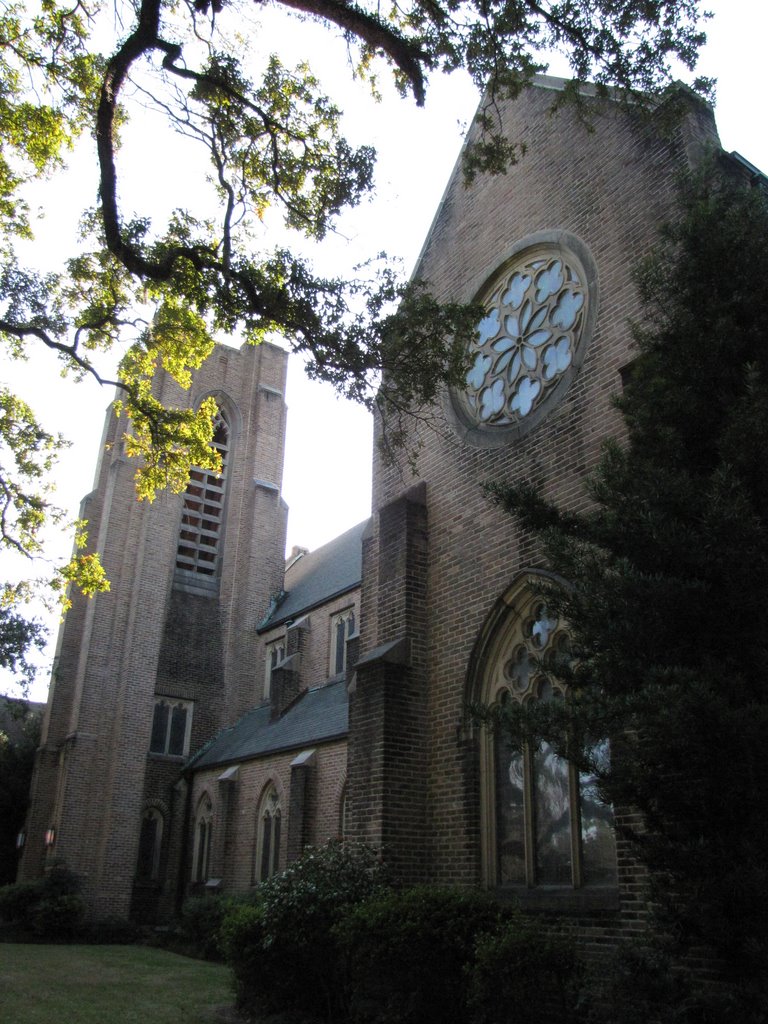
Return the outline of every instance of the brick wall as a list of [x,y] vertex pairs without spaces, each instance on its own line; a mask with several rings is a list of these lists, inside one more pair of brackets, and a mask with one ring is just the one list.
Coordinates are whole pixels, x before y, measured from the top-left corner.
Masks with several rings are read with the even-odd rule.
[[[109,415],[95,489],[86,501],[91,543],[100,551],[112,590],[89,601],[77,599],[61,630],[30,820],[30,838],[20,876],[33,877],[42,867],[40,825],[56,827],[56,843],[45,856],[63,858],[82,878],[91,916],[127,915],[135,869],[142,808],[153,803],[168,807],[169,865],[178,856],[179,802],[176,789],[180,764],[172,758],[160,765],[148,752],[156,692],[193,701],[193,746],[236,718],[255,701],[256,628],[282,578],[286,510],[280,496],[285,416],[284,394],[286,353],[273,345],[237,350],[219,347],[195,377],[191,393],[186,395],[164,372],[155,381],[156,394],[167,404],[196,404],[210,393],[228,410],[232,430],[219,584],[204,594],[176,587],[174,567],[183,496],[162,493],[152,503],[135,501],[132,468],[123,455],[121,438],[128,424]],[[177,883],[170,872],[161,899],[168,900]],[[183,646],[186,631],[194,658]]]
[[[214,842],[216,857],[211,868],[211,876],[223,879],[225,891],[245,891],[253,884],[257,836],[257,817],[264,793],[273,784],[279,796],[282,818],[279,866],[284,867],[306,845],[320,845],[328,840],[340,838],[342,800],[345,782],[346,742],[337,741],[304,749],[279,752],[240,764],[229,799],[226,821],[222,813],[223,798],[218,780],[224,771],[223,767],[196,773],[192,783],[191,807],[195,809],[204,791],[209,794],[214,804],[215,828],[225,833],[223,842]],[[191,828],[188,835],[187,868],[191,869],[193,836]]]
[[[374,526],[367,544],[362,598],[362,671],[352,701],[349,757],[352,832],[375,839],[392,804],[385,748],[390,685],[402,685],[412,668],[401,670],[400,683],[387,682],[395,671],[378,657],[365,667],[408,623],[393,628],[391,589],[403,609],[408,585],[405,571],[393,582],[392,562],[382,560],[391,508],[418,479],[424,489],[424,536],[427,566],[422,609],[417,614],[425,677],[417,717],[425,725],[399,737],[407,749],[397,751],[411,765],[425,758],[414,777],[415,790],[426,786],[426,802],[420,841],[413,841],[412,856],[398,861],[402,878],[477,885],[480,881],[479,767],[476,742],[466,731],[464,709],[472,650],[495,603],[522,570],[544,566],[535,539],[522,533],[511,518],[490,505],[481,488],[486,480],[532,480],[546,496],[575,511],[587,504],[583,481],[595,465],[604,439],[621,432],[611,397],[620,388],[620,371],[632,359],[630,320],[642,318],[631,270],[656,242],[658,225],[674,213],[675,175],[718,139],[710,110],[693,101],[687,120],[669,137],[660,137],[655,124],[608,101],[588,100],[591,132],[569,107],[552,114],[553,82],[546,80],[500,110],[509,137],[528,147],[519,163],[503,176],[482,178],[465,190],[459,169],[453,174],[415,272],[440,300],[473,300],[520,240],[541,232],[569,232],[590,252],[597,268],[596,320],[581,368],[562,401],[528,434],[496,447],[471,444],[455,428],[449,399],[436,411],[434,430],[420,421],[411,423],[411,438],[423,441],[413,477],[375,456],[373,477]],[[597,950],[619,931],[640,927],[645,910],[643,879],[620,842],[620,910],[571,908],[585,941]],[[410,827],[400,807],[402,828]],[[367,775],[377,784],[366,788]]]

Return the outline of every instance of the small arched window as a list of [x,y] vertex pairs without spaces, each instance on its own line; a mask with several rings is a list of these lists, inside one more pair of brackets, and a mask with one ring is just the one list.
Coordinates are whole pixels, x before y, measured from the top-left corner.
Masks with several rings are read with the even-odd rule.
[[210,878],[210,867],[212,838],[213,810],[210,798],[206,794],[200,800],[195,818],[192,881],[199,883],[205,883]]
[[339,833],[341,840],[346,839],[348,834],[348,786],[345,784],[341,795],[339,817]]
[[253,882],[265,881],[279,870],[281,827],[281,808],[278,794],[274,785],[270,785],[264,794],[260,803],[257,821],[257,835],[254,862]]
[[354,634],[356,625],[354,608],[348,608],[331,617],[331,649],[330,672],[331,676],[337,675],[345,671],[346,667],[347,640]]
[[221,455],[221,474],[195,467],[191,470],[189,482],[185,493],[176,559],[176,568],[183,573],[192,573],[199,577],[212,578],[216,575],[218,558],[220,553],[224,518],[225,492],[230,446],[230,427],[225,411],[219,410],[215,419],[212,445]]
[[161,812],[155,808],[147,808],[142,816],[136,874],[137,880],[142,881],[157,881],[160,876],[160,863],[164,825],[164,818]]

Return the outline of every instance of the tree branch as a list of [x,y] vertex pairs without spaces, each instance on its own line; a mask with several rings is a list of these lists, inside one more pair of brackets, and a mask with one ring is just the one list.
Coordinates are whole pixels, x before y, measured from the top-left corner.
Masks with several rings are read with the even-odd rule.
[[374,16],[340,0],[277,0],[281,5],[320,18],[330,21],[359,38],[373,49],[382,51],[399,69],[407,78],[418,105],[423,106],[425,98],[425,84],[422,66],[429,64],[428,56],[422,48],[405,38]]

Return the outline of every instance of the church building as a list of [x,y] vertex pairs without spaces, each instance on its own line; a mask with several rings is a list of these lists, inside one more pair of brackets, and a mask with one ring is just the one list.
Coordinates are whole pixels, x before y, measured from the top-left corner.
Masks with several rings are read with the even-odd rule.
[[643,927],[642,879],[593,784],[545,746],[520,756],[469,721],[468,703],[557,699],[562,695],[546,664],[568,644],[568,629],[537,598],[537,580],[548,574],[536,541],[483,495],[484,482],[528,478],[565,509],[585,508],[584,480],[597,463],[604,439],[622,432],[612,400],[633,357],[630,321],[643,319],[632,270],[657,242],[659,226],[675,214],[677,175],[720,146],[711,108],[692,96],[674,131],[607,98],[584,94],[588,124],[572,106],[552,107],[564,82],[542,76],[518,98],[499,107],[507,136],[525,147],[517,166],[464,187],[460,164],[453,172],[414,273],[440,301],[480,301],[486,310],[471,348],[466,386],[444,396],[432,425],[415,418],[410,426],[416,472],[405,474],[374,453],[372,517],[318,550],[285,552],[286,507],[281,497],[286,353],[275,345],[216,349],[186,394],[161,373],[156,390],[163,402],[197,404],[211,394],[219,405],[215,442],[224,460],[223,476],[194,471],[186,493],[137,504],[123,446],[124,418],[108,416],[96,482],[82,509],[112,584],[110,593],[76,601],[61,630],[19,877],[30,879],[61,858],[82,878],[91,917],[130,916],[145,923],[166,921],[188,892],[241,892],[286,865],[307,845],[338,837],[375,846],[400,881],[479,886],[517,895],[523,906],[571,916],[586,948],[598,949]]

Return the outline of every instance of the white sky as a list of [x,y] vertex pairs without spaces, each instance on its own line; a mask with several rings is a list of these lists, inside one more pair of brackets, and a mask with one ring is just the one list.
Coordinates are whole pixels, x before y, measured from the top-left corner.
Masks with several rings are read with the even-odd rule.
[[[373,143],[379,153],[376,197],[342,221],[339,234],[323,244],[321,270],[337,274],[382,250],[402,259],[407,272],[411,270],[425,238],[476,105],[476,96],[466,80],[457,75],[432,80],[425,109],[417,109],[412,100],[400,100],[383,81],[384,101],[375,105],[360,85],[349,81],[342,43],[330,43],[328,35],[309,34],[309,40],[322,39],[322,54],[296,52],[296,56],[311,56],[314,70],[322,61],[336,87],[337,100],[347,113],[347,133],[354,144]],[[313,549],[370,514],[371,424],[366,412],[336,398],[329,388],[307,381],[297,360],[291,363],[287,397],[289,412],[283,495],[289,505],[288,546],[299,543]],[[717,13],[708,28],[709,41],[696,71],[718,78],[716,117],[724,149],[737,151],[761,169],[768,170],[768,136],[766,114],[768,95],[764,68],[768,10],[765,0],[716,0],[707,6]],[[89,380],[80,384],[59,381],[56,361],[46,351],[22,368],[13,367],[14,383],[42,416],[48,428],[62,431],[74,444],[59,462],[56,501],[76,515],[80,498],[91,488],[105,409],[112,397]],[[47,183],[36,190],[35,201],[46,208],[46,239],[71,238],[76,217],[93,194],[94,180],[88,152],[76,154],[66,184]],[[152,164],[145,149],[133,167],[135,203],[151,190],[164,193],[171,205],[177,202],[178,181],[159,164]],[[66,560],[71,542],[61,537],[48,551],[55,564]],[[47,689],[47,669],[42,667],[31,695],[44,700]],[[58,258],[57,247],[45,242],[45,261],[53,267]],[[130,160],[131,136],[126,134],[126,159]],[[296,48],[302,30],[291,34]],[[283,39],[274,47],[285,53]]]

